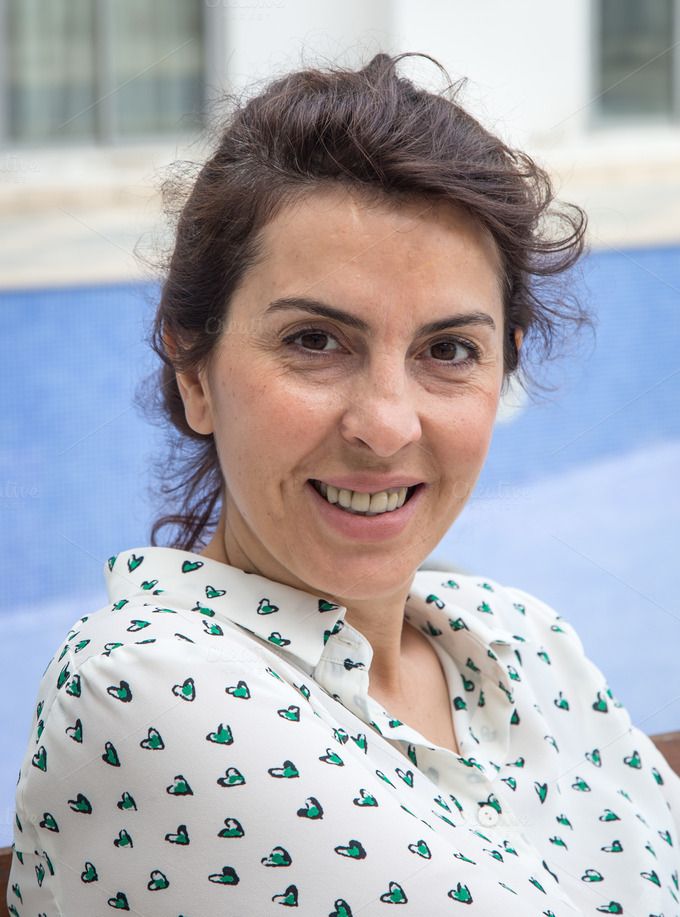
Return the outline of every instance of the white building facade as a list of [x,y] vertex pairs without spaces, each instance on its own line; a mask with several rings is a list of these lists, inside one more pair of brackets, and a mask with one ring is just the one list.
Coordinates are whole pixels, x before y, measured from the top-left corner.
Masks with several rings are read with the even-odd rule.
[[[460,99],[481,121],[511,144],[531,152],[554,175],[559,195],[588,209],[593,247],[680,242],[680,0],[570,0],[569,4],[536,0],[479,0],[474,5],[460,0],[343,0],[97,0],[0,0],[0,208],[12,222],[0,264],[8,283],[24,283],[23,219],[30,228],[31,272],[35,271],[35,214],[50,213],[51,254],[45,250],[42,275],[47,282],[69,278],[69,255],[88,232],[108,238],[99,256],[78,265],[84,279],[137,276],[140,269],[130,254],[136,238],[159,223],[158,170],[177,157],[197,159],[204,154],[200,133],[224,92],[236,92],[300,66],[329,63],[360,64],[378,52],[421,51],[438,59],[454,80],[468,78]],[[404,61],[403,72],[437,91],[445,86],[441,73],[427,61]],[[55,233],[55,220],[66,220],[67,229]]]

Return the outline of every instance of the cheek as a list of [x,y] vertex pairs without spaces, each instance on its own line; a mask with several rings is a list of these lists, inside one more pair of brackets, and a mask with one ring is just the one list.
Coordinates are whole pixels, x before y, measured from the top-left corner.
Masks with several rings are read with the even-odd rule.
[[493,431],[496,414],[496,401],[491,398],[475,398],[459,404],[456,410],[448,412],[448,417],[440,424],[442,448],[451,458],[450,470],[457,475],[466,471],[476,474],[488,451]]
[[316,393],[307,389],[303,392],[289,381],[275,376],[270,366],[260,370],[251,362],[247,367],[236,367],[234,372],[220,383],[217,409],[219,418],[216,434],[218,449],[224,470],[233,480],[273,482],[277,468],[285,472],[305,450],[305,445],[311,441],[321,427],[328,396],[320,390]]

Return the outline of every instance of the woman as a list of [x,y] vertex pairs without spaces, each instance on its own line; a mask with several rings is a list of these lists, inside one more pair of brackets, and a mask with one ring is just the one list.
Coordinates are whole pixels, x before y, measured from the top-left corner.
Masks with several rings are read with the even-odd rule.
[[[162,360],[159,408],[194,449],[182,487],[182,510],[157,521],[150,546],[121,551],[104,566],[111,605],[77,622],[47,668],[38,693],[35,725],[20,775],[9,903],[13,915],[100,915],[116,909],[150,917],[263,917],[287,906],[307,915],[380,915],[394,905],[419,917],[468,911],[482,915],[677,914],[680,781],[612,695],[570,626],[539,599],[487,577],[417,569],[460,514],[483,467],[501,394],[520,370],[524,335],[542,336],[548,352],[558,326],[589,321],[580,307],[553,297],[546,282],[574,263],[582,251],[585,216],[576,207],[548,225],[553,198],[548,177],[530,160],[486,132],[453,98],[427,93],[396,74],[398,59],[380,55],[362,69],[293,72],[235,111],[184,206],[154,328],[153,344]],[[182,527],[173,547],[157,547],[155,533],[169,521]]]

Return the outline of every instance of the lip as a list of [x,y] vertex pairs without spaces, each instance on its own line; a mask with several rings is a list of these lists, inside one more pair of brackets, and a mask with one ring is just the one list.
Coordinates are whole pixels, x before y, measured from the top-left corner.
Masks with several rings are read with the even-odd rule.
[[418,510],[427,488],[426,484],[420,482],[410,499],[399,509],[373,516],[365,516],[349,513],[330,503],[322,496],[308,479],[305,487],[325,528],[329,528],[339,535],[358,542],[373,543],[384,541],[397,536],[402,533]]
[[392,488],[409,487],[424,483],[421,478],[400,475],[380,476],[365,474],[356,474],[345,476],[322,477],[313,479],[333,486],[339,489],[353,490],[360,493],[375,493]]

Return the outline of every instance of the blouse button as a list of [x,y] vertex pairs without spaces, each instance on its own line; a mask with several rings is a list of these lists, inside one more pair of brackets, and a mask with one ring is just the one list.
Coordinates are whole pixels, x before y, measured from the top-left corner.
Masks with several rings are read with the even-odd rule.
[[499,815],[496,809],[489,805],[483,805],[479,808],[478,815],[478,820],[481,826],[492,827],[496,826],[499,820]]

